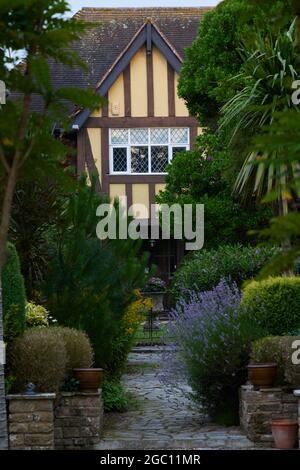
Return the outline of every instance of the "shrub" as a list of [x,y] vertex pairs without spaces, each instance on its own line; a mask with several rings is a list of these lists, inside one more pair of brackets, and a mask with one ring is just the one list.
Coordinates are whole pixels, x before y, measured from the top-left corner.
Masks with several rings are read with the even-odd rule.
[[119,378],[125,370],[127,361],[127,357],[135,341],[135,336],[138,328],[145,318],[151,308],[152,304],[150,299],[144,299],[138,290],[134,290],[134,294],[136,298],[130,305],[120,325],[120,329],[118,335],[114,338],[112,346],[112,360],[109,364],[110,375],[116,378]]
[[66,368],[67,358],[66,348],[62,336],[57,332],[55,328],[32,328],[25,331],[23,335],[16,339],[9,348],[8,353],[8,365],[10,374],[16,378],[16,389],[22,393],[29,382],[34,383],[36,392],[57,392],[64,381]]
[[77,192],[67,201],[59,231],[53,238],[51,248],[52,258],[45,281],[43,294],[47,299],[47,307],[60,325],[77,328],[86,332],[91,340],[95,355],[95,366],[109,370],[109,365],[114,359],[113,345],[115,340],[119,335],[124,316],[133,298],[132,291],[145,283],[146,256],[139,256],[141,244],[141,240],[107,240],[100,243],[95,230],[99,222],[99,218],[96,213],[100,203],[107,202],[106,198],[97,194],[94,181],[90,187],[84,181],[80,181]]
[[240,295],[236,284],[229,285],[223,280],[211,291],[201,293],[197,292],[191,292],[189,300],[180,300],[172,314],[172,320],[168,329],[168,335],[173,343],[173,351],[164,355],[163,362],[164,373],[162,379],[175,384],[185,375],[193,390],[194,398],[217,423],[230,425],[238,422],[238,394],[239,388],[245,381],[247,376],[246,369],[249,359],[252,341],[260,337],[262,333],[244,313],[240,305]]
[[292,348],[294,341],[300,340],[300,336],[275,336],[273,337],[268,337],[255,341],[252,347],[251,362],[256,363],[276,362],[278,364],[277,383],[281,385],[288,385],[294,388],[300,387],[300,365],[293,364],[292,360],[292,356],[295,350]]
[[116,411],[121,412],[125,411],[128,407],[128,397],[124,388],[122,384],[117,380],[113,380],[105,379],[103,383],[102,391],[102,395],[104,404],[104,409],[106,412],[111,411]]
[[13,392],[14,386],[16,381],[15,377],[14,377],[10,375],[6,375],[5,378],[5,395],[7,395]]
[[235,282],[239,288],[244,281],[254,277],[269,259],[277,253],[278,249],[262,248],[256,248],[249,246],[244,247],[240,245],[229,246],[222,246],[215,250],[201,250],[187,257],[175,274],[172,286],[172,292],[173,296],[176,300],[183,296],[190,290],[206,291],[211,289],[219,283],[222,278],[229,282]]
[[58,334],[60,334],[64,342],[66,348],[67,358],[66,369],[68,374],[71,375],[73,368],[90,368],[93,364],[93,351],[90,340],[86,334],[82,331],[77,330],[73,328],[63,327],[53,327]]
[[39,326],[42,327],[48,327],[49,323],[48,319],[49,313],[47,309],[40,305],[38,305],[32,302],[28,302],[26,305],[25,311],[26,325],[28,327],[35,327]]
[[242,303],[254,320],[270,335],[281,335],[288,334],[292,331],[300,327],[300,316],[299,312],[300,298],[300,277],[273,277],[260,281],[252,281],[243,289],[243,298]]
[[[14,246],[10,243],[7,244],[7,260],[3,268],[1,277],[2,283],[2,294],[4,318],[4,334],[6,341],[9,341],[19,334],[23,332],[25,328],[25,309],[26,297],[23,277],[20,270],[20,264],[17,252]],[[12,326],[13,331],[9,331]]]
[[19,306],[17,305],[12,304],[10,307],[3,320],[4,340],[6,344],[9,344],[17,338],[21,333],[20,329],[19,312]]

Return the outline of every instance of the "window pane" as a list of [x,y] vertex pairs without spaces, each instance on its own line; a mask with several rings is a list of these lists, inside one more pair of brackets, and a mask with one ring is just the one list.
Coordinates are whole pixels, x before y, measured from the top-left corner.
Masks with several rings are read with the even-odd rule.
[[188,144],[188,129],[186,128],[172,128],[171,131],[171,143],[176,144]]
[[128,130],[126,129],[112,129],[111,132],[111,144],[117,145],[124,144],[128,144]]
[[166,168],[168,164],[168,147],[166,146],[155,146],[151,147],[151,172],[154,173],[161,173],[166,172]]
[[131,172],[134,173],[148,173],[149,171],[148,158],[148,147],[131,147]]
[[137,144],[148,145],[148,129],[131,129],[130,134],[130,138],[131,144]]
[[187,150],[187,148],[185,147],[173,147],[172,150],[172,158],[174,158],[176,154],[182,152],[186,152]]
[[155,129],[151,129],[151,144],[168,144],[169,138],[169,133],[168,129],[164,128],[153,128]]
[[113,171],[116,172],[127,172],[127,149],[125,148],[114,148],[113,151]]

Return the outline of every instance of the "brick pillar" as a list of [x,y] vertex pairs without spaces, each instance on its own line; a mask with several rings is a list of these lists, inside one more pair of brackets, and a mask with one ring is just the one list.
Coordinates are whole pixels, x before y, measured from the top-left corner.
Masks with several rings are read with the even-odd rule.
[[300,448],[300,389],[296,390],[294,392],[295,397],[299,398],[298,399],[298,419],[299,431],[298,429],[299,435],[299,450]]
[[93,393],[71,392],[61,392],[57,400],[55,407],[55,449],[92,449],[94,445],[99,444],[101,432],[103,425],[103,406],[101,390],[99,392]]
[[241,387],[240,392],[240,423],[241,427],[251,441],[269,446],[274,446],[274,440],[272,434],[271,424],[273,419],[282,419],[280,418],[296,419],[298,414],[298,406],[297,399],[293,395],[285,389],[280,387],[265,388],[256,388],[251,385],[246,385]]
[[[5,389],[4,365],[1,363],[3,358],[2,357],[2,351],[0,351],[0,450],[8,449],[7,448],[8,443],[7,438],[7,421],[6,410]],[[0,348],[3,347],[2,340],[3,342],[3,316],[2,299],[1,276],[0,272]]]
[[54,393],[48,394],[38,394],[30,395],[20,394],[7,396],[9,417],[8,416],[9,439],[9,448],[13,450],[15,449],[32,450],[54,450],[54,400],[56,396]]

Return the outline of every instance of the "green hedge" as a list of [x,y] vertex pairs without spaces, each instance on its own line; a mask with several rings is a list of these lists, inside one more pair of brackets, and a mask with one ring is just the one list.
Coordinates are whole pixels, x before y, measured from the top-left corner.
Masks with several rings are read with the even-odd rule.
[[223,279],[229,282],[235,282],[240,288],[244,281],[252,278],[257,275],[260,270],[265,264],[269,260],[278,252],[278,249],[272,248],[258,248],[249,246],[235,245],[226,245],[214,250],[201,250],[191,255],[188,255],[181,266],[175,274],[172,286],[172,294],[174,299],[177,300],[191,290],[207,291],[212,289]]
[[271,277],[265,280],[259,281],[251,281],[244,289],[242,303],[252,317],[264,329],[268,335],[284,335],[289,334],[296,330],[300,327],[300,277],[296,276],[291,277],[283,276],[281,277]]
[[4,338],[6,342],[10,342],[15,337],[24,331],[25,327],[25,313],[26,297],[23,277],[21,273],[19,257],[13,244],[9,243],[7,247],[8,253],[7,260],[3,268],[2,275],[2,293],[4,317]]

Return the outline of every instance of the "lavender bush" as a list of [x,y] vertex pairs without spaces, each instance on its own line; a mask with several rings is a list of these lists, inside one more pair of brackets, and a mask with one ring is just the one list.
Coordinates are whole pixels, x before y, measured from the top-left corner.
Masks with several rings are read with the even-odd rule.
[[252,341],[263,336],[263,332],[255,325],[243,310],[240,303],[241,297],[236,284],[229,285],[224,279],[213,290],[204,292],[191,292],[188,300],[184,299],[180,300],[171,315],[167,336],[174,346],[163,361],[164,365],[163,380],[173,383],[178,380],[178,376],[184,374],[193,390],[194,399],[198,401],[209,415],[218,423],[228,425],[235,424],[238,419],[238,389],[246,380],[246,366],[248,362]]

